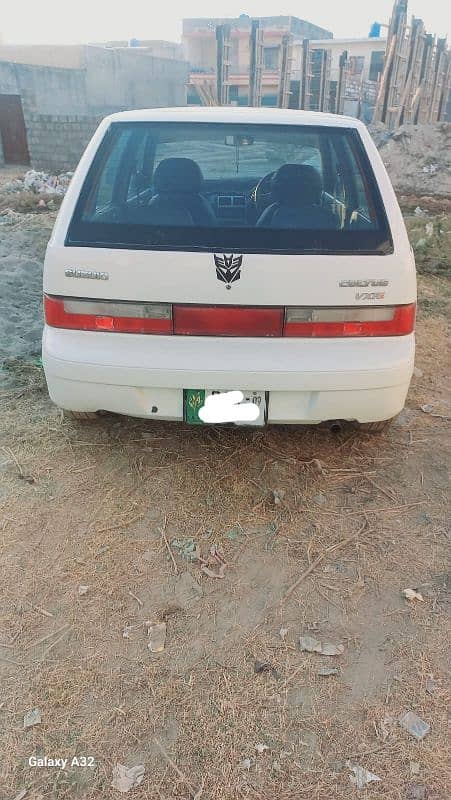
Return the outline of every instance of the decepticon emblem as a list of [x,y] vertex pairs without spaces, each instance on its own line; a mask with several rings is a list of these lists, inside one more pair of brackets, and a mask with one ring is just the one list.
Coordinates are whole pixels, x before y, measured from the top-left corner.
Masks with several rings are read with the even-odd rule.
[[233,254],[229,256],[224,254],[221,256],[214,254],[214,258],[216,269],[217,279],[226,284],[226,288],[230,290],[232,283],[240,279],[243,256],[241,255],[237,256]]

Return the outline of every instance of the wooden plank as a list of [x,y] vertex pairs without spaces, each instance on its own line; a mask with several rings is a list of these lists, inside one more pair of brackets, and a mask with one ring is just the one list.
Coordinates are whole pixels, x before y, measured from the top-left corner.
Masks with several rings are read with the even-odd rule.
[[408,37],[406,36],[407,20],[405,13],[399,13],[397,32],[397,41],[393,59],[393,66],[387,91],[387,112],[384,120],[389,127],[393,128],[397,127],[399,120],[399,112],[389,112],[388,107],[396,107],[400,105],[400,96],[405,80],[405,74],[407,63],[406,51],[408,46]]
[[408,70],[400,105],[401,106],[398,124],[402,124],[410,120],[410,108],[411,104],[409,101],[418,86],[419,72],[421,64],[421,57],[424,41],[424,26],[421,20],[412,18],[411,32],[409,40],[409,51]]
[[435,56],[435,37],[429,34],[425,38],[425,50],[423,58],[421,84],[422,88],[420,101],[415,118],[415,123],[419,124],[427,122],[429,114],[431,99],[433,72]]
[[438,120],[439,116],[440,101],[447,70],[446,43],[446,39],[437,39],[436,60],[432,92],[430,111],[429,122],[435,122]]
[[396,42],[396,35],[391,39],[387,55],[385,59],[382,75],[375,107],[373,118],[374,121],[382,121],[382,113],[385,101],[385,97],[387,89],[387,84],[389,80]]
[[449,93],[451,90],[451,54],[448,50],[446,54],[447,63],[446,72],[441,95],[440,104],[438,111],[438,121],[444,121],[446,116],[448,99]]

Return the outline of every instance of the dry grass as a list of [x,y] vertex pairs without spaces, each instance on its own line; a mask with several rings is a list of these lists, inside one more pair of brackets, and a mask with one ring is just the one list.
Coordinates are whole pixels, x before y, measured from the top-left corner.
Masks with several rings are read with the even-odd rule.
[[432,212],[419,216],[409,213],[404,214],[410,240],[414,249],[417,269],[420,274],[435,274],[450,277],[451,273],[451,213],[442,213],[437,214]]
[[[446,544],[446,421],[416,411],[421,403],[434,401],[438,412],[446,412],[442,319],[425,315],[420,324],[419,364],[425,375],[414,382],[406,416],[388,434],[374,438],[360,435],[350,427],[336,438],[325,429],[206,430],[110,417],[84,428],[66,421],[48,403],[39,369],[10,364],[10,379],[3,390],[0,489],[3,594],[0,660],[1,671],[2,777],[8,797],[28,786],[28,798],[110,798],[113,764],[145,764],[146,776],[133,798],[188,798],[202,789],[202,799],[269,798],[347,798],[359,794],[350,784],[346,760],[361,764],[383,779],[367,789],[377,798],[409,798],[409,784],[425,784],[430,799],[446,797],[446,611],[443,584]],[[173,551],[179,573],[188,569],[204,591],[202,597],[190,603],[183,595],[161,531],[166,519],[166,540],[194,538],[205,555],[213,542],[222,548],[228,564],[225,580],[212,580]],[[56,757],[94,755],[97,768],[31,769],[25,759],[35,753]],[[345,655],[335,659],[298,652],[297,637],[306,631],[323,640],[344,642]],[[419,744],[395,723],[404,709],[412,709],[431,724],[431,733]],[[166,652],[153,656],[147,648],[145,620],[167,618]],[[286,590],[325,550],[357,532],[365,521],[365,529],[344,548],[326,556],[283,603]],[[41,708],[43,723],[24,732],[23,714],[33,707]],[[410,605],[400,595],[405,586],[421,589],[426,602]],[[317,665],[332,662],[340,667],[338,676],[319,677]],[[441,682],[439,692],[429,696],[424,685],[429,673]],[[384,740],[380,722],[387,716],[395,721]],[[286,490],[281,505],[273,504],[272,489]],[[255,672],[255,660],[269,664],[268,671]],[[427,278],[422,288],[433,293],[437,283]],[[411,776],[411,762],[420,762],[420,776]],[[78,596],[78,585],[89,585],[87,595]],[[129,638],[123,638],[124,625],[133,625]],[[240,766],[245,758],[252,759],[249,771]],[[269,749],[258,755],[256,744],[265,744]],[[289,628],[284,641],[278,633],[281,627]]]

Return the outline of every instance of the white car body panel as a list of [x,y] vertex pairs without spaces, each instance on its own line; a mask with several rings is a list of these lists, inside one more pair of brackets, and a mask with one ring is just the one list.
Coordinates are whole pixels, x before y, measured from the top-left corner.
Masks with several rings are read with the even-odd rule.
[[[392,305],[414,302],[416,295],[415,275],[410,268],[410,255],[403,260],[397,252],[386,256],[310,255],[294,255],[244,254],[240,280],[232,284],[231,291],[226,291],[225,285],[217,280],[212,253],[157,251],[123,250],[82,247],[48,247],[44,280],[44,293],[66,296],[96,296],[100,290],[102,299],[137,300],[136,286],[139,286],[139,299],[155,302],[246,305],[296,305],[301,306],[374,305],[374,301],[355,298],[358,293],[384,291],[383,304]],[[65,270],[75,268],[106,272],[110,277],[104,281],[82,280],[65,277]],[[340,280],[361,281],[363,276],[375,281],[388,280],[388,287],[339,287]],[[175,258],[177,262],[177,274],[173,269]],[[273,267],[277,258],[277,276]]]
[[[299,111],[226,107],[215,109],[159,109],[126,112],[108,117],[100,125],[82,157],[60,209],[47,250],[44,273],[44,293],[57,296],[173,303],[291,306],[345,306],[402,305],[416,302],[416,281],[414,259],[397,200],[381,158],[364,124],[353,118]],[[66,234],[82,186],[94,156],[112,121],[227,122],[345,127],[357,129],[364,144],[381,193],[393,240],[394,252],[387,255],[332,255],[244,254],[240,279],[228,290],[217,280],[212,253],[81,247],[65,247]],[[329,419],[354,419],[362,422],[388,419],[402,410],[413,369],[414,334],[406,336],[345,339],[296,339],[142,335],[64,330],[45,326],[43,341],[43,361],[51,398],[63,408],[82,411],[106,410],[150,418],[183,419],[183,388],[256,389],[269,392],[268,422],[318,422]],[[108,280],[75,279],[64,275],[67,268],[107,272]],[[386,287],[339,286],[340,281],[388,281]],[[383,300],[371,299],[371,292],[383,292]]]

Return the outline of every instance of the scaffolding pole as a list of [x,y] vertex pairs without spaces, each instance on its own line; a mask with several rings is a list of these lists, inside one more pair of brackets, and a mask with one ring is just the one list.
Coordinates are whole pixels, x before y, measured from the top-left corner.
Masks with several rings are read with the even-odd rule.
[[429,34],[425,38],[425,42],[422,62],[421,77],[421,88],[419,101],[414,120],[415,124],[421,124],[427,122],[432,98],[433,69],[434,61],[435,39],[434,35]]
[[194,83],[188,84],[197,94],[203,106],[215,106],[218,104],[217,99],[215,95],[215,89],[214,85],[206,81],[201,82],[203,83]]
[[374,113],[374,121],[387,122],[388,109],[396,105],[395,99],[398,91],[398,81],[401,62],[403,58],[403,52],[407,19],[407,12],[408,0],[395,0],[393,11],[389,26],[385,61]]
[[432,92],[429,121],[434,123],[440,119],[441,109],[441,103],[443,87],[447,77],[448,66],[446,37],[437,40],[436,51],[436,59]]
[[348,51],[343,51],[339,59],[339,76],[337,86],[335,104],[335,114],[343,114],[344,106],[344,98],[346,86],[346,80],[348,60]]
[[318,110],[322,112],[329,110],[330,81],[331,50],[322,49],[321,52],[320,66],[319,87],[319,95]]
[[400,104],[400,108],[396,124],[401,125],[406,122],[412,122],[415,103],[420,83],[421,68],[425,37],[424,25],[421,19],[412,18],[411,29],[409,44],[409,52],[405,85]]
[[288,108],[289,104],[292,61],[292,34],[284,34],[282,38],[282,52],[278,94],[278,108]]
[[299,108],[303,110],[309,110],[310,106],[310,91],[311,69],[311,62],[310,43],[308,39],[303,39],[302,45],[300,79],[299,104]]
[[448,51],[446,54],[446,62],[445,75],[440,101],[438,112],[438,121],[445,121],[447,110],[447,105],[449,94],[451,90],[451,53]]
[[410,36],[407,29],[407,0],[400,0],[397,7],[396,24],[396,42],[391,75],[385,102],[385,113],[383,121],[391,128],[396,128],[399,123],[400,114],[402,109],[402,94],[406,81],[407,76],[408,52]]
[[435,35],[427,34],[422,20],[412,17],[410,27],[407,26],[407,10],[408,0],[395,0],[392,16],[390,22],[383,73],[379,86],[373,121],[381,121],[393,129],[405,123],[421,124],[440,121],[444,114],[450,77],[450,55],[445,38],[436,39]]
[[249,106],[258,108],[261,104],[261,89],[263,61],[263,32],[260,26],[260,21],[257,19],[253,19],[251,24],[250,43],[249,89]]
[[229,105],[229,78],[231,41],[230,36],[231,28],[229,24],[224,24],[216,27],[217,63],[217,96],[219,105]]

